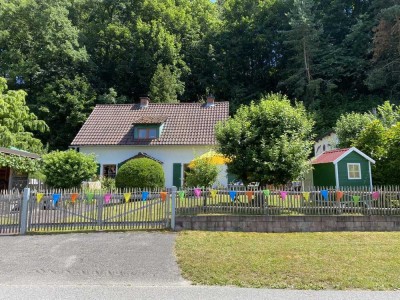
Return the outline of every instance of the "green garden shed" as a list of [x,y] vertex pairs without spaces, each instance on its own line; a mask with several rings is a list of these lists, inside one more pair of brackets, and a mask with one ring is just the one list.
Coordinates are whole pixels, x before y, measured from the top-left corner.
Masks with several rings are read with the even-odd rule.
[[341,149],[337,149],[324,152],[313,159],[311,161],[313,168],[312,175],[313,185],[317,187],[335,187],[368,186],[372,187],[371,163],[374,164],[374,160],[353,146],[352,148]]

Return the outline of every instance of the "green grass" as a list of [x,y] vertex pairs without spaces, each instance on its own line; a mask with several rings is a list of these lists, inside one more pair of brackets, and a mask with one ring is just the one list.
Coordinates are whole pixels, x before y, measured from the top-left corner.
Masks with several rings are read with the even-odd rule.
[[310,289],[355,289],[392,290],[400,288],[400,233],[395,232],[387,233],[366,232],[336,233],[297,233],[277,234],[255,233],[203,232],[188,231],[179,233],[176,245],[176,255],[184,277],[196,284],[219,285],[234,285],[242,287],[256,287]]

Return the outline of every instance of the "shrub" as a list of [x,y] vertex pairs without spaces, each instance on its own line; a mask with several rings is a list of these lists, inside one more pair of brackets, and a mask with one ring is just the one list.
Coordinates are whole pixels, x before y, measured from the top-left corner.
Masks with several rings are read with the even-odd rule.
[[71,150],[65,151],[55,151],[43,156],[42,172],[46,177],[46,183],[50,186],[56,188],[70,188],[79,187],[84,180],[87,180],[91,177],[96,174],[97,166],[94,155],[89,155]]
[[193,167],[189,169],[186,173],[186,178],[185,182],[188,187],[207,187],[212,186],[215,182],[217,178],[218,174],[218,166],[214,164],[208,159],[200,159],[196,161]]
[[104,189],[108,191],[110,191],[114,190],[116,186],[115,185],[115,179],[113,178],[105,177],[101,177],[100,180],[102,189]]
[[117,174],[115,182],[117,188],[160,188],[164,187],[165,183],[165,178],[163,169],[161,165],[153,160],[146,158],[138,158],[130,160],[120,167]]

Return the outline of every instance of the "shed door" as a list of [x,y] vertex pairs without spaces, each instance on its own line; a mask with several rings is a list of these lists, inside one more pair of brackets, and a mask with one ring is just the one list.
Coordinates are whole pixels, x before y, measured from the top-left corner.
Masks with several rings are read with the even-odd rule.
[[181,187],[182,173],[182,164],[180,163],[174,163],[173,166],[173,185],[179,188]]

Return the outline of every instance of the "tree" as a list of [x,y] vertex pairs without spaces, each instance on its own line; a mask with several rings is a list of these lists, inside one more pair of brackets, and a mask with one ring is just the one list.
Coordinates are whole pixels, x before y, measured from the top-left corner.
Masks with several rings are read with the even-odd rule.
[[372,168],[372,172],[375,184],[398,184],[400,181],[400,174],[396,168],[400,168],[400,160],[397,159],[399,141],[400,139],[400,107],[391,104],[388,100],[376,108],[376,115],[368,114],[356,114],[354,113],[343,115],[337,124],[338,134],[340,145],[347,147],[354,146],[376,160],[376,164]]
[[248,106],[241,106],[233,117],[217,126],[216,138],[219,142],[220,152],[232,161],[228,164],[228,172],[234,174],[246,184],[253,181],[262,183],[284,184],[292,180],[298,179],[308,168],[308,159],[312,146],[312,129],[314,122],[301,103],[297,103],[292,107],[288,98],[280,94],[270,94],[265,97],[257,104],[253,102]]
[[37,102],[36,106],[40,116],[51,126],[50,133],[43,136],[48,142],[51,149],[67,149],[74,137],[89,115],[94,105],[95,97],[95,93],[84,77],[76,76],[73,78],[63,78],[47,84],[37,98]]
[[96,174],[97,168],[97,164],[94,155],[89,155],[77,152],[71,149],[67,151],[57,151],[51,152],[43,156],[42,172],[46,177],[46,183],[50,186],[56,188],[75,188],[80,187],[82,181],[89,179]]
[[380,159],[386,155],[386,129],[380,120],[374,120],[367,124],[366,126],[357,136],[351,145],[357,148],[376,160]]
[[387,140],[386,146],[387,152],[386,157],[383,159],[380,170],[381,177],[377,179],[379,179],[379,183],[390,184],[396,184],[396,185],[400,184],[400,146],[399,148],[400,142],[400,122],[389,128],[386,136]]
[[33,0],[24,1],[6,1],[1,3],[0,18],[0,26],[1,30],[0,41],[1,49],[0,53],[1,69],[4,74],[8,74],[11,83],[27,90],[31,101],[33,101],[36,91],[40,90],[47,83],[53,80],[54,76],[58,77],[74,73],[80,65],[87,62],[88,56],[85,49],[79,42],[79,33],[77,29],[72,23],[68,16],[72,1],[66,0],[43,1]]
[[260,98],[265,93],[278,90],[276,86],[282,76],[281,72],[283,64],[286,59],[282,54],[282,31],[287,29],[287,18],[286,14],[289,8],[289,1],[267,1],[245,0],[226,0],[219,3],[221,25],[215,26],[216,30],[207,36],[203,52],[206,60],[203,69],[208,69],[207,78],[201,80],[206,82],[211,93],[215,94],[217,98],[230,100],[231,106],[234,110],[242,104],[249,104],[251,100]]
[[[359,138],[361,133],[375,120],[379,120],[381,122],[373,124],[370,130],[377,130],[377,125],[387,128],[394,125],[400,121],[400,106],[396,106],[388,101],[386,101],[381,105],[377,106],[375,115],[370,113],[354,113],[354,112],[341,115],[337,122],[336,121],[335,131],[338,136],[339,142],[338,146],[344,148],[353,146],[358,139],[358,145],[361,145],[363,139],[368,137],[363,137],[360,141]],[[369,132],[365,134],[372,134]]]
[[391,1],[387,1],[389,6],[380,10],[377,17],[379,23],[374,27],[373,48],[373,55],[372,59],[373,67],[366,81],[366,82],[371,90],[378,90],[380,91],[392,99],[397,99],[400,95],[400,76],[398,71],[400,68],[400,17],[400,5],[394,3],[390,6]]
[[179,80],[178,76],[172,72],[169,66],[165,66],[158,64],[155,72],[150,82],[150,95],[152,102],[159,103],[161,102],[166,103],[174,103],[178,102],[177,96],[182,94],[184,91],[184,87],[183,83]]
[[130,160],[122,165],[119,169],[116,177],[115,182],[117,188],[163,188],[165,184],[165,177],[163,168],[161,164],[151,159],[145,158],[138,158]]
[[186,173],[185,185],[189,187],[209,187],[213,185],[216,181],[219,173],[218,166],[212,163],[210,159],[204,158],[206,159],[198,159],[190,169]]
[[34,137],[32,131],[41,132],[45,132],[48,128],[45,122],[37,118],[35,114],[31,113],[26,103],[25,99],[27,95],[24,91],[20,90],[16,91],[12,90],[8,90],[5,78],[0,77],[0,146],[7,147],[13,146],[21,149],[38,153],[43,153],[43,146],[40,140]]
[[356,113],[352,112],[347,114],[341,115],[339,119],[337,120],[336,125],[334,129],[338,136],[339,142],[339,147],[344,148],[350,147],[358,137],[359,135],[364,129],[374,118],[373,114],[366,113],[362,114],[360,113]]
[[284,42],[291,50],[291,54],[289,69],[289,76],[282,83],[292,90],[292,94],[297,97],[301,97],[308,102],[313,102],[320,92],[321,86],[324,81],[321,77],[319,63],[318,59],[320,58],[322,51],[322,35],[323,29],[321,25],[317,20],[315,16],[314,1],[294,0],[293,6],[289,13],[290,21],[289,20],[290,30],[285,32],[286,38]]

